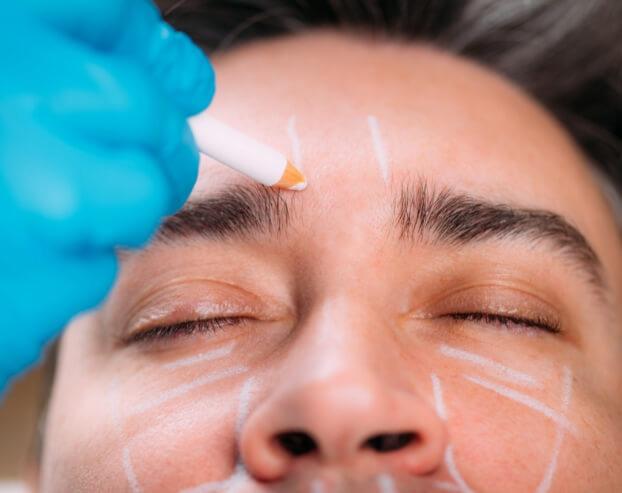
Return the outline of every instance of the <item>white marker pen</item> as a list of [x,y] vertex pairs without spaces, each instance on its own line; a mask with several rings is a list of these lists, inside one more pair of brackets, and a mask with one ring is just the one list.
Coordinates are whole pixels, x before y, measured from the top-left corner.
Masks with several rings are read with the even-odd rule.
[[307,184],[305,176],[281,153],[218,121],[203,112],[187,120],[200,152],[245,175],[265,185],[292,190],[303,190]]

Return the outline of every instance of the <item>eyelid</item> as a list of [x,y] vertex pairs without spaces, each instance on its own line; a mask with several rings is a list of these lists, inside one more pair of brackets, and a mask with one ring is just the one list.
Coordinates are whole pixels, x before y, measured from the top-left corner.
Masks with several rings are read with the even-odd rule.
[[253,318],[260,320],[275,320],[288,317],[292,314],[287,305],[266,295],[260,296],[243,288],[224,282],[207,279],[187,279],[176,282],[172,282],[155,290],[136,304],[129,315],[122,331],[121,339],[125,339],[140,331],[148,330],[150,327],[174,324],[190,320],[231,317],[235,316]]
[[147,330],[154,325],[172,325],[190,320],[201,320],[234,317],[251,317],[254,312],[253,307],[221,302],[219,303],[212,303],[204,301],[195,304],[180,302],[174,302],[164,306],[158,306],[141,314],[141,316],[128,325],[129,329],[129,333],[135,333]]
[[506,286],[484,285],[478,285],[456,290],[437,297],[423,306],[414,310],[409,314],[407,318],[429,319],[453,313],[485,313],[493,315],[535,320],[545,320],[556,326],[561,326],[561,315],[557,309],[539,297],[521,290]]

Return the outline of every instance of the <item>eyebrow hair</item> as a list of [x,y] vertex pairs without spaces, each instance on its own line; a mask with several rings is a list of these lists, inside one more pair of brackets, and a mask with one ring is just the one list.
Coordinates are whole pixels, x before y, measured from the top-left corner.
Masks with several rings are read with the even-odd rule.
[[589,283],[593,285],[600,294],[607,288],[602,271],[602,264],[597,255],[581,232],[560,215],[549,210],[516,207],[503,203],[496,203],[473,196],[467,193],[453,191],[448,188],[432,189],[424,179],[402,183],[393,205],[394,213],[394,226],[398,229],[400,239],[411,241],[421,241],[426,240],[452,246],[464,246],[468,244],[487,240],[524,239],[537,243],[546,242],[570,261],[584,273]]
[[176,214],[165,219],[155,235],[154,242],[168,243],[181,239],[199,236],[208,239],[226,240],[232,238],[243,239],[253,234],[268,234],[277,235],[285,231],[291,220],[291,199],[286,200],[280,190],[253,184],[231,186],[211,196],[195,201],[190,201]]
[[[425,179],[402,181],[393,202],[393,220],[391,226],[397,230],[399,239],[413,243],[425,241],[457,247],[489,240],[526,239],[536,243],[547,243],[569,260],[584,274],[589,284],[596,288],[596,294],[603,298],[607,288],[602,272],[602,263],[581,232],[560,215],[547,210],[515,207],[504,203],[497,203],[448,188],[431,188]],[[278,236],[287,231],[294,217],[295,203],[302,194],[284,192],[259,185],[233,185],[208,197],[188,202],[178,213],[165,219],[155,236],[154,243],[168,243],[197,236],[210,240],[246,239],[263,234]]]

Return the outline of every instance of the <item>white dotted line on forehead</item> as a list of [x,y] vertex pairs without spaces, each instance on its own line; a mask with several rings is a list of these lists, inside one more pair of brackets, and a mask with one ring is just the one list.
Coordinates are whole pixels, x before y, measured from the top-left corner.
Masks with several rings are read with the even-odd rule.
[[287,129],[287,134],[291,144],[293,164],[301,171],[303,171],[301,148],[301,144],[296,128],[296,116],[292,115],[288,120]]
[[374,152],[378,166],[379,166],[380,172],[385,184],[387,184],[389,180],[389,175],[390,175],[388,155],[383,141],[378,120],[374,115],[368,115],[367,120],[371,135]]

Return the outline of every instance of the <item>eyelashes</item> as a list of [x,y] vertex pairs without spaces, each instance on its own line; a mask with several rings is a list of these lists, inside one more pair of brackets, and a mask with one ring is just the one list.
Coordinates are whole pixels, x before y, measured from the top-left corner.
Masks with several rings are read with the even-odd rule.
[[244,317],[229,316],[231,317],[218,317],[206,319],[192,320],[174,324],[159,326],[139,331],[129,337],[126,341],[127,344],[146,343],[175,338],[183,336],[189,336],[197,334],[211,333],[213,334],[232,326],[242,325],[251,319]]
[[529,318],[525,317],[477,312],[467,312],[463,313],[453,313],[446,316],[458,321],[465,321],[479,323],[485,323],[490,325],[497,326],[507,329],[525,328],[535,330],[539,330],[553,334],[557,334],[561,332],[561,328],[559,323],[555,321],[550,321],[542,317]]
[[[199,334],[215,334],[230,327],[237,326],[253,321],[250,317],[230,316],[186,321],[179,323],[160,326],[140,331],[130,336],[125,342],[129,344],[146,343],[154,342]],[[553,334],[561,333],[561,328],[558,322],[548,320],[543,317],[528,318],[523,317],[481,312],[465,312],[463,313],[453,313],[445,315],[440,318],[449,318],[458,322],[471,322],[495,327],[506,330],[523,329],[541,331]]]

